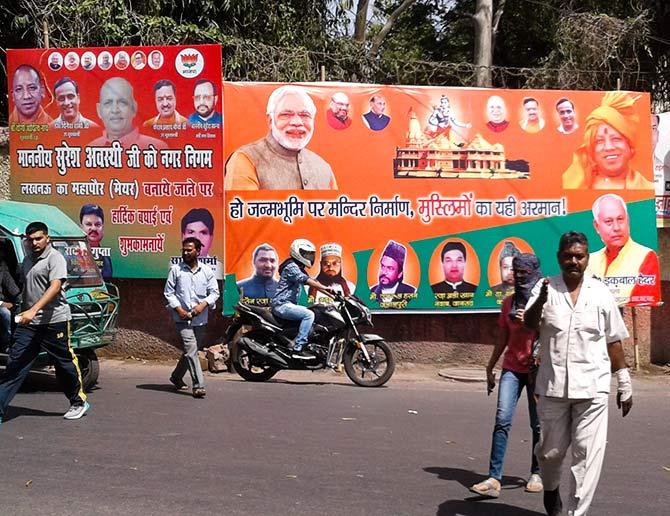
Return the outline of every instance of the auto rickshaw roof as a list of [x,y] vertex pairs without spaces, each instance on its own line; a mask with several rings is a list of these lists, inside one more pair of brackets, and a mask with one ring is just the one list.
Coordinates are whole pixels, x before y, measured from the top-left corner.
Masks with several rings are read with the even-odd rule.
[[0,201],[0,226],[7,232],[16,236],[22,236],[27,225],[35,221],[40,221],[45,223],[49,230],[49,236],[57,238],[84,238],[85,234],[75,222],[57,207],[51,205],[11,201]]

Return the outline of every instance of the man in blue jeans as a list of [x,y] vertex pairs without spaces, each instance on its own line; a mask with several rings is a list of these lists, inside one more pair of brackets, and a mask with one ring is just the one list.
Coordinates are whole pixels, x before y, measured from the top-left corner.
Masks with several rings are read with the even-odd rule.
[[510,431],[517,403],[525,386],[526,389],[532,437],[532,448],[531,473],[525,489],[528,492],[540,492],[543,488],[538,461],[533,451],[540,438],[540,427],[535,404],[533,385],[530,373],[533,345],[537,337],[537,332],[524,327],[523,318],[524,309],[530,295],[531,289],[542,276],[539,261],[534,254],[521,254],[514,257],[512,261],[514,280],[514,293],[504,299],[499,318],[500,338],[495,346],[486,369],[489,395],[495,387],[495,377],[492,370],[506,347],[499,387],[497,408],[490,455],[489,478],[471,487],[471,491],[490,498],[497,498],[500,494],[504,460]]
[[272,313],[284,319],[300,321],[299,330],[294,342],[293,353],[293,358],[300,360],[314,360],[314,356],[303,351],[303,347],[307,342],[309,333],[314,320],[314,312],[297,304],[300,292],[304,285],[308,285],[328,295],[332,295],[331,290],[312,278],[305,272],[305,268],[313,266],[315,260],[316,248],[311,242],[305,239],[298,239],[293,241],[290,247],[290,257],[279,266],[280,279],[275,294],[271,300]]

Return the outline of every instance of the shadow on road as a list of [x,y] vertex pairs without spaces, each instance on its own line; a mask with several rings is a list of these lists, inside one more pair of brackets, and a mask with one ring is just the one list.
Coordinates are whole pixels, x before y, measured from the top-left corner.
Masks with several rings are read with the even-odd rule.
[[502,503],[496,502],[489,503],[485,502],[476,502],[482,497],[473,497],[475,498],[460,500],[448,500],[444,502],[438,507],[437,516],[542,516],[545,514],[535,511],[521,508]]
[[173,394],[183,395],[188,396],[192,396],[190,388],[182,390],[178,390],[171,384],[140,384],[135,387],[138,389],[155,391],[160,392],[167,392]]
[[62,417],[64,412],[56,412],[46,411],[24,407],[18,407],[14,405],[10,405],[6,415],[3,419],[3,421],[9,421],[18,417],[23,416],[55,416]]
[[[423,471],[437,475],[439,479],[458,482],[467,489],[476,483],[486,480],[487,476],[476,473],[472,471],[459,468],[437,467],[426,467]],[[524,487],[526,483],[526,479],[516,476],[503,476],[501,480],[502,490],[512,489],[516,489]],[[485,499],[475,495],[474,499]]]
[[[447,500],[438,506],[437,516],[541,516],[543,513],[517,507],[502,503],[478,495],[474,495],[463,499]],[[424,471],[438,476],[439,480],[455,481],[463,486],[464,492],[474,484],[485,480],[487,476],[460,468],[436,467],[425,467]],[[503,476],[501,482],[503,490],[516,489],[524,487],[526,482],[524,478],[512,476]]]

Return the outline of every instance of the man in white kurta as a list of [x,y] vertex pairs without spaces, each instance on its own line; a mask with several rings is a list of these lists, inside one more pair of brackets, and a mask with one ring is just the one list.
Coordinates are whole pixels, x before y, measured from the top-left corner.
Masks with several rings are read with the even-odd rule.
[[584,274],[589,259],[587,238],[581,233],[570,232],[563,235],[559,244],[558,260],[563,273],[542,280],[534,287],[525,316],[526,325],[540,329],[540,363],[535,389],[539,396],[538,411],[541,428],[541,438],[535,451],[540,465],[545,491],[545,507],[549,515],[561,514],[562,502],[558,491],[561,475],[562,463],[568,448],[572,444],[572,459],[569,494],[566,505],[570,516],[587,515],[600,475],[607,439],[607,407],[611,376],[610,370],[614,368],[618,381],[618,402],[625,416],[632,405],[632,388],[628,371],[625,364],[621,341],[629,336],[613,296],[602,282]]

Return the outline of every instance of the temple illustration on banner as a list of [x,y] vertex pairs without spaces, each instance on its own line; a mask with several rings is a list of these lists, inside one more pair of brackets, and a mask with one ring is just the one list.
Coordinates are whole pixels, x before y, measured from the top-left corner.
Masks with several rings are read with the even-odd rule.
[[396,147],[396,156],[393,161],[394,178],[463,178],[486,179],[528,179],[530,174],[529,163],[524,160],[507,160],[505,154],[505,150],[502,144],[492,144],[485,140],[480,134],[476,134],[469,142],[457,143],[450,138],[450,128],[434,133],[422,130],[421,125],[413,109],[409,111],[409,124],[405,147]]

